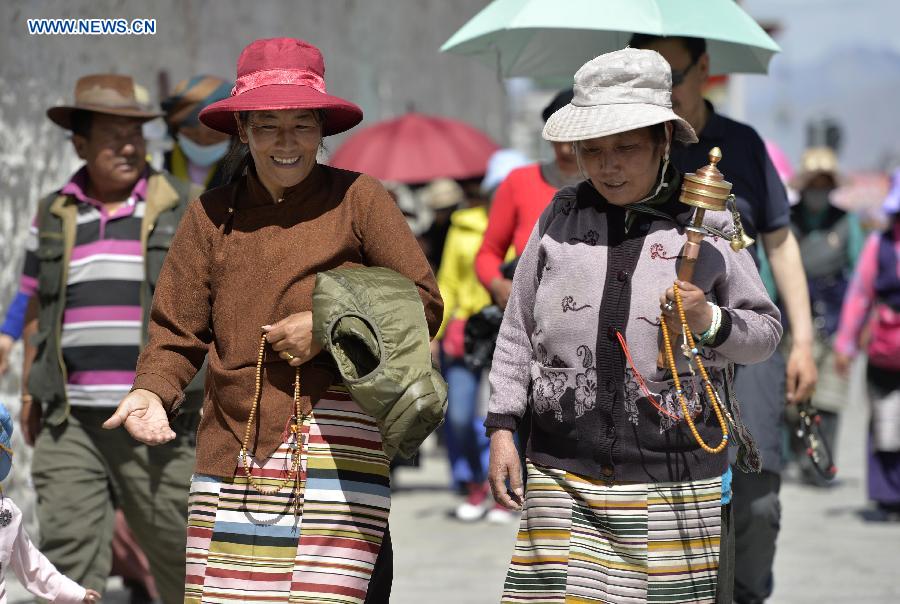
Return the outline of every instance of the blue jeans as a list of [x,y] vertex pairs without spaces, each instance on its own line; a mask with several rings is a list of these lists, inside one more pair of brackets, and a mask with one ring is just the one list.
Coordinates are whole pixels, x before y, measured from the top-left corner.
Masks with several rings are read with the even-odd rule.
[[446,362],[444,373],[448,386],[448,409],[444,428],[447,439],[447,447],[453,480],[457,485],[485,482],[488,464],[489,444],[483,426],[483,418],[477,417],[480,374],[473,372],[465,366],[461,359],[449,359],[445,357]]

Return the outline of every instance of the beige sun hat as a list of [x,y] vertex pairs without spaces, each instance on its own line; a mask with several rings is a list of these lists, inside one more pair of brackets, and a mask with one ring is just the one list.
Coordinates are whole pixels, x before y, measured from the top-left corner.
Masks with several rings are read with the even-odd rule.
[[461,203],[465,200],[465,193],[461,186],[454,180],[446,178],[439,178],[432,181],[418,192],[420,197],[428,207],[434,210],[446,209],[457,205]]
[[834,150],[828,147],[819,146],[806,149],[803,154],[800,162],[801,166],[799,171],[790,181],[790,187],[798,192],[808,187],[813,178],[819,175],[828,175],[833,181],[835,186],[842,184],[837,155]]
[[656,51],[627,48],[596,57],[581,67],[574,76],[574,99],[551,115],[543,129],[543,139],[554,142],[571,142],[607,136],[671,121],[674,125],[674,139],[686,143],[696,143],[698,139],[692,127],[671,109],[671,69],[665,59]]

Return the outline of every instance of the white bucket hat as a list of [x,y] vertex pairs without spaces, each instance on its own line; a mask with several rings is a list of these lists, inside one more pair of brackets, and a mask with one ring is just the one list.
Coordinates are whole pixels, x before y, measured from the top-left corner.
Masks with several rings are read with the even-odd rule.
[[581,67],[574,76],[574,97],[571,103],[558,110],[547,120],[542,133],[544,139],[555,142],[572,142],[607,136],[671,121],[674,125],[674,139],[686,143],[696,143],[698,139],[692,127],[671,109],[671,69],[665,59],[656,51],[627,48],[596,57]]

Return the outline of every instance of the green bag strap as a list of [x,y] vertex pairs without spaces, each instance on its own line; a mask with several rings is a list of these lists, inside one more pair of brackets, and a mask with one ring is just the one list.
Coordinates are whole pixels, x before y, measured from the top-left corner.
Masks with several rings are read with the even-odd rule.
[[757,243],[756,248],[759,264],[758,269],[760,277],[771,300],[777,302],[778,298],[778,293],[774,275],[772,271],[770,263],[767,258],[764,247],[761,243]]
[[848,235],[846,243],[846,248],[851,270],[855,269],[865,243],[866,235],[858,215],[855,213],[849,213],[846,215],[848,227]]

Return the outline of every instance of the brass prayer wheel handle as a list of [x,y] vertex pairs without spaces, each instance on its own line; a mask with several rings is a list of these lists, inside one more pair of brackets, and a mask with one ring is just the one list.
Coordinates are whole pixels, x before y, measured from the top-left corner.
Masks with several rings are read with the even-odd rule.
[[726,201],[731,193],[732,183],[726,181],[716,165],[722,158],[722,153],[719,147],[713,147],[708,154],[709,164],[693,173],[685,174],[683,180],[681,188],[680,201],[691,206],[713,211],[722,211],[726,209]]

